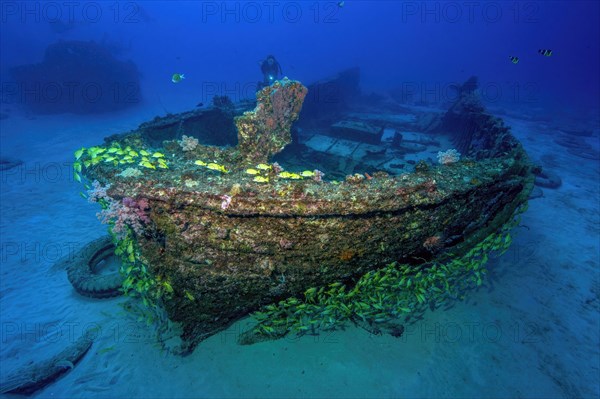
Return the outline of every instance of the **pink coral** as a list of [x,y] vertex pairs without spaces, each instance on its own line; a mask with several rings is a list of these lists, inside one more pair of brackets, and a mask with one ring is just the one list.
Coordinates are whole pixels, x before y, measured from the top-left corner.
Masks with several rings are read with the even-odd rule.
[[121,202],[112,199],[109,196],[108,206],[97,214],[102,223],[107,224],[112,224],[112,231],[118,238],[122,238],[127,232],[127,227],[129,227],[138,235],[142,234],[144,229],[144,225],[151,221],[147,213],[149,208],[148,200],[144,198],[138,200],[128,197],[123,198]]
[[192,136],[189,136],[183,135],[181,140],[178,143],[184,152],[185,151],[192,151],[198,146],[199,142],[199,140]]
[[281,166],[278,162],[274,162],[272,165],[272,169],[274,173],[279,173],[283,171],[283,167],[281,167]]
[[228,208],[231,202],[232,198],[231,196],[227,195],[223,195],[219,197],[222,199],[221,208],[222,209],[224,210]]
[[425,248],[429,251],[434,252],[442,247],[442,241],[440,235],[436,235],[426,238],[423,244],[424,249]]
[[107,194],[107,190],[110,188],[110,184],[103,186],[96,180],[92,182],[92,187],[87,191],[88,197],[88,202],[93,203],[100,203],[101,205],[104,203],[110,203],[113,199]]
[[453,149],[449,149],[448,151],[442,152],[443,151],[438,152],[438,162],[443,165],[447,165],[455,163],[459,161],[460,159],[460,155],[461,155],[457,150]]
[[324,174],[322,171],[315,169],[314,172],[313,180],[317,182],[322,182],[322,177],[323,179]]

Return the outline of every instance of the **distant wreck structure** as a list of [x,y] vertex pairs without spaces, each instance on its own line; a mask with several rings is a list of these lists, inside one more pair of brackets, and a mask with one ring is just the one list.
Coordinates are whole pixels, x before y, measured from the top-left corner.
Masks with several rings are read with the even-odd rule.
[[139,73],[135,64],[130,61],[122,61],[114,57],[108,48],[92,41],[60,41],[47,47],[43,61],[35,64],[22,65],[11,68],[10,73],[14,81],[13,84],[5,84],[5,101],[22,104],[31,112],[37,114],[58,114],[62,113],[91,114],[115,111],[138,105],[142,99],[140,90]]
[[[300,110],[311,92],[299,82],[285,78],[258,92],[256,104],[238,104],[227,111],[211,108],[157,118],[132,131],[106,138],[105,144],[76,151],[75,176],[87,185],[89,198],[102,206],[103,220],[110,224],[118,253],[123,260],[124,293],[141,298],[148,310],[164,309],[170,320],[180,325],[184,352],[253,311],[258,326],[243,337],[242,343],[255,342],[263,337],[276,338],[289,333],[308,333],[350,322],[370,330],[400,336],[403,330],[400,319],[437,306],[442,299],[462,297],[466,288],[481,285],[488,252],[506,249],[510,242],[506,228],[526,203],[534,179],[526,152],[501,120],[487,114],[470,92],[463,94],[445,116],[429,117],[422,132],[407,132],[426,118],[396,104],[361,109],[359,92],[346,84],[347,108],[338,105],[338,117],[356,124],[327,120],[337,131],[317,122],[328,116],[315,110]],[[199,143],[214,123],[238,134],[227,146]],[[341,138],[352,126],[374,133],[367,144]],[[298,131],[293,121],[314,112],[318,117]],[[421,159],[411,162],[412,153],[420,153]],[[396,144],[383,141],[396,135]],[[346,73],[347,83],[357,77]],[[379,127],[369,131],[365,124]]]

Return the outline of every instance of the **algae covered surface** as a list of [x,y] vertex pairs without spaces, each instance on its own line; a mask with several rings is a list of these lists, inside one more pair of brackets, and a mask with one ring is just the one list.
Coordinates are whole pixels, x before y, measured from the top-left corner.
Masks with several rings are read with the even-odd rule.
[[[117,249],[124,259],[125,291],[140,296],[148,307],[164,309],[171,320],[182,324],[182,337],[189,348],[260,307],[271,306],[271,312],[258,313],[265,335],[280,336],[290,331],[305,332],[313,319],[304,317],[302,309],[284,312],[288,320],[275,325],[264,322],[269,314],[281,318],[281,309],[269,304],[300,301],[296,304],[316,305],[316,292],[324,299],[325,287],[363,295],[381,288],[381,284],[364,283],[362,279],[374,272],[402,276],[435,275],[440,261],[457,267],[454,261],[470,254],[464,265],[482,264],[483,252],[473,255],[475,249],[490,251],[502,249],[499,233],[526,201],[533,182],[527,155],[502,122],[480,110],[469,118],[454,115],[450,124],[455,127],[471,121],[461,140],[467,158],[434,166],[420,161],[413,172],[393,176],[383,171],[349,175],[342,181],[327,180],[327,173],[307,166],[305,170],[286,170],[271,158],[292,142],[290,130],[301,109],[307,89],[298,82],[285,79],[258,92],[256,108],[234,118],[238,136],[237,146],[222,147],[197,144],[191,131],[179,140],[165,140],[159,148],[149,140],[151,125],[108,139],[105,145],[80,150],[76,153],[75,176],[95,182],[89,195],[100,204],[118,242]],[[384,316],[377,312],[358,318],[359,309],[343,295],[344,309],[334,301],[336,312],[355,314],[347,318],[371,327]],[[415,294],[416,303],[424,304],[428,290],[441,288],[430,277]],[[343,318],[339,315],[325,320],[332,325]],[[452,108],[448,115],[460,114],[460,104]],[[469,105],[473,101],[468,92],[463,101]],[[410,287],[394,286],[397,294]],[[390,331],[398,333],[400,327],[393,323]],[[386,324],[395,313],[386,312]],[[391,264],[404,266],[390,270]],[[405,308],[397,301],[397,309]]]

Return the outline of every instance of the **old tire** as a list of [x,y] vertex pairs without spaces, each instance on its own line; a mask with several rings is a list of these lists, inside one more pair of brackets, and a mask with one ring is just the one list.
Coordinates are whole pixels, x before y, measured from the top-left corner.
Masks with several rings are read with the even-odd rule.
[[0,382],[0,394],[11,393],[25,395],[29,395],[45,387],[56,380],[63,374],[67,372],[74,367],[89,350],[92,347],[93,339],[88,332],[80,336],[76,342],[66,348],[61,352],[49,359],[35,363],[28,364],[22,368],[17,370]]
[[67,267],[67,275],[70,282],[78,293],[84,296],[95,298],[108,298],[118,296],[122,294],[120,289],[124,280],[122,275],[117,271],[105,274],[98,274],[102,261],[114,254],[115,247],[110,237],[106,236],[95,240],[83,247],[73,258],[73,259]]
[[528,200],[531,200],[539,198],[543,198],[544,196],[543,190],[540,187],[536,186],[532,189],[532,190],[528,198]]
[[535,172],[534,171],[535,177],[534,184],[540,187],[552,189],[558,189],[562,184],[562,180],[556,173],[540,170]]

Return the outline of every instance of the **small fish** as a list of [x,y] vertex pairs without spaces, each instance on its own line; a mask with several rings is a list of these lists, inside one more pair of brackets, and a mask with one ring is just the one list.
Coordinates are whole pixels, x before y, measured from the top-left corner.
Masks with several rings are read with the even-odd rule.
[[260,174],[260,171],[255,169],[250,168],[245,170],[245,173],[252,175],[256,175]]
[[165,281],[162,283],[164,288],[165,288],[166,292],[171,293],[173,293],[173,289],[171,285],[168,281]]
[[161,159],[160,159],[158,164],[158,168],[159,167],[163,169],[168,169],[168,164],[167,166],[166,162]]
[[315,176],[315,172],[313,171],[306,170],[302,172],[299,174],[303,177],[313,177]]
[[203,104],[205,103],[201,102],[197,104],[196,107],[202,107],[205,105]]
[[196,160],[194,163],[197,165],[202,166],[206,166],[207,164],[207,163],[201,160]]
[[115,349],[115,347],[113,346],[105,348],[104,348],[98,351],[97,354],[102,354],[106,353]]
[[339,1],[337,4],[339,8],[340,8],[344,7],[345,3],[345,1]]
[[544,56],[549,57],[552,55],[552,50],[548,49],[540,49],[539,48],[538,53]]
[[223,173],[228,173],[227,169],[222,165],[220,165],[216,163],[208,163],[208,165],[206,165],[207,168],[211,170],[219,171]]
[[302,179],[302,176],[298,174],[284,171],[285,172],[281,172],[277,175],[281,178],[288,179]]
[[272,166],[267,164],[261,163],[256,166],[257,169],[262,170],[268,170],[272,168]]
[[517,64],[519,62],[519,58],[515,56],[509,56],[509,58],[513,64]]
[[173,83],[177,83],[181,82],[185,78],[184,74],[183,74],[176,73],[172,75],[172,79],[171,79]]
[[86,149],[83,147],[82,147],[74,153],[76,160],[79,160],[85,151]]
[[143,166],[150,169],[156,169],[156,167],[151,163],[147,161],[142,161],[138,164],[141,166]]
[[263,183],[269,182],[269,178],[268,177],[260,176],[256,176],[253,180],[254,182]]

